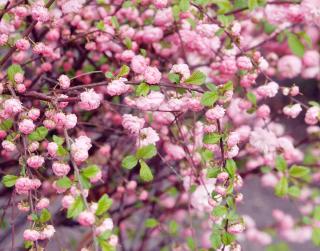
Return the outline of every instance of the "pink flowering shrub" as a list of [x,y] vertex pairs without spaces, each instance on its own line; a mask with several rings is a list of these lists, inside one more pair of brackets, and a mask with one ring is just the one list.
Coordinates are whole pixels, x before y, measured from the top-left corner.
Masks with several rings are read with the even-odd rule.
[[[1,214],[0,250],[78,250],[85,251],[140,250],[198,250],[241,251],[243,243],[258,250],[289,250],[286,242],[300,243],[311,242],[319,249],[320,243],[320,126],[319,82],[320,78],[320,0],[282,1],[258,1],[148,0],[132,1],[110,0],[52,0],[16,1],[0,0],[0,117]],[[263,212],[245,209],[257,196],[261,203],[267,194],[270,201]],[[293,211],[281,209],[287,205],[295,205]],[[262,218],[268,219],[263,227],[259,222]]]

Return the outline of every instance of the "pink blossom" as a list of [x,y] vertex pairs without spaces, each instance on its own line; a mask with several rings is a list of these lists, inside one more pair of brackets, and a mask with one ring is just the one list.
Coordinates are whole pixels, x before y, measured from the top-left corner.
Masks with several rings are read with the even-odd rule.
[[40,145],[40,143],[36,141],[33,142],[32,142],[28,145],[28,149],[30,152],[34,152],[38,150]]
[[175,73],[180,75],[181,77],[181,82],[183,82],[190,77],[190,73],[189,66],[186,64],[176,64],[174,65],[173,65],[170,71],[170,73]]
[[317,25],[319,25],[320,21],[320,10],[319,12],[320,6],[320,1],[318,0],[303,0],[301,3],[301,10],[303,14],[304,12],[304,16],[307,21],[312,22]]
[[55,232],[56,232],[54,227],[51,225],[47,225],[40,233],[40,238],[41,240],[48,239],[52,238]]
[[263,119],[267,119],[269,116],[271,111],[270,110],[269,106],[265,104],[264,104],[260,106],[259,107],[256,112],[258,117]]
[[16,46],[18,50],[23,51],[25,51],[29,49],[30,48],[30,44],[28,40],[21,38],[23,39],[18,39],[15,44],[15,46]]
[[78,13],[81,9],[84,6],[82,5],[86,2],[83,0],[66,0],[68,1],[64,1],[61,7],[64,14],[74,13]]
[[50,202],[48,198],[41,198],[36,205],[36,208],[39,210],[43,209],[48,207]]
[[109,239],[110,246],[111,244],[113,247],[117,246],[118,242],[118,236],[114,235],[115,234],[112,234]]
[[85,212],[81,212],[78,217],[77,220],[82,226],[89,226],[93,225],[95,221],[95,217],[93,213],[89,211],[83,211]]
[[65,118],[65,121],[64,126],[66,129],[70,129],[74,128],[77,124],[77,116],[74,114],[67,114]]
[[60,75],[60,77],[58,79],[59,84],[62,89],[68,89],[70,86],[70,80],[68,76],[64,75]]
[[145,97],[139,97],[136,101],[136,105],[139,109],[144,110],[155,110],[159,108],[165,97],[164,96],[161,92],[152,91]]
[[32,5],[31,12],[32,18],[37,21],[42,22],[47,22],[49,19],[49,14],[48,10],[40,0]]
[[239,223],[235,223],[237,224],[233,224],[227,227],[229,228],[227,229],[228,233],[234,234],[238,234],[243,232],[245,229],[244,225]]
[[137,141],[137,145],[141,147],[144,146],[146,146],[150,144],[156,144],[160,139],[158,134],[153,128],[149,127],[141,129],[139,133],[139,137]]
[[21,121],[18,126],[20,131],[25,134],[29,134],[34,131],[35,127],[35,125],[31,119],[25,119]]
[[114,80],[110,83],[108,84],[107,89],[106,88],[108,94],[111,96],[116,96],[121,95],[126,93],[130,90],[130,86],[124,83],[128,80],[124,78],[121,78],[117,80]]
[[145,81],[149,84],[158,84],[160,82],[161,78],[161,73],[156,67],[152,67],[148,66],[144,72],[144,77]]
[[253,66],[250,58],[246,56],[241,56],[237,58],[237,65],[240,70],[249,70],[253,68]]
[[16,181],[15,185],[15,189],[18,194],[28,194],[29,190],[33,189],[32,188],[32,180],[31,180],[27,177],[19,177]]
[[89,111],[92,110],[96,109],[100,106],[101,100],[101,96],[98,94],[92,89],[89,90],[84,92],[83,91],[80,95],[80,100],[79,105],[81,109]]
[[67,164],[62,163],[58,162],[53,162],[52,167],[53,172],[56,176],[60,177],[65,176],[69,173],[70,170],[70,166]]
[[1,144],[3,148],[7,151],[12,152],[16,150],[17,149],[15,144],[12,142],[7,140],[3,140]]
[[309,125],[313,125],[317,124],[319,120],[320,108],[316,106],[312,106],[314,107],[310,107],[307,111],[305,115],[305,122]]
[[48,142],[47,148],[48,152],[51,157],[56,157],[58,148],[58,145],[54,142],[50,142],[49,144]]
[[131,66],[132,70],[136,73],[141,74],[146,70],[147,66],[147,62],[146,58],[140,55],[137,55],[133,57],[131,62]]
[[6,44],[8,40],[8,38],[9,38],[7,34],[0,34],[0,46],[2,46]]
[[155,6],[155,7],[160,9],[166,7],[166,6],[168,2],[168,0],[154,0],[152,1]]
[[303,56],[303,63],[306,67],[310,67],[319,66],[320,62],[320,55],[318,51],[314,50],[309,50],[305,52]]
[[256,128],[255,130],[251,132],[250,137],[250,144],[263,153],[274,152],[277,146],[277,139],[275,134],[271,132],[261,128]]
[[96,176],[90,177],[90,181],[91,183],[95,183],[101,181],[102,179],[102,173],[100,170],[94,175]]
[[17,84],[21,84],[22,83],[24,79],[24,75],[21,73],[17,73],[14,75],[14,79]]
[[290,95],[293,96],[297,96],[300,92],[300,91],[298,86],[294,86],[292,87],[291,87],[290,91]]
[[291,55],[287,55],[280,58],[277,65],[280,75],[285,78],[293,78],[297,76],[301,73],[302,69],[302,64],[301,60],[297,56]]
[[143,33],[142,38],[144,43],[152,43],[160,41],[163,37],[163,30],[157,27],[149,26],[145,26],[143,30]]
[[10,115],[14,115],[22,111],[23,108],[21,103],[18,99],[12,98],[11,98],[4,101],[3,106],[5,113],[9,114]]
[[33,108],[29,110],[28,113],[28,117],[33,120],[37,120],[40,115],[40,110],[37,108]]
[[267,97],[271,98],[275,96],[278,92],[279,86],[276,82],[270,82],[265,85],[258,87],[257,92],[261,97]]
[[205,114],[206,118],[210,121],[213,121],[223,118],[225,114],[225,110],[222,106],[218,105],[217,105],[213,108],[208,110]]
[[295,104],[291,106],[285,106],[283,109],[283,113],[288,116],[292,118],[296,118],[300,113],[302,110],[301,105],[299,104]]
[[227,139],[227,143],[228,147],[232,147],[238,144],[240,140],[240,136],[238,132],[231,132]]
[[27,159],[27,163],[29,167],[36,169],[40,168],[44,163],[44,159],[43,157],[38,155],[33,155],[35,156],[32,156]]
[[75,200],[73,196],[69,195],[65,195],[62,199],[62,202],[61,200],[63,208],[67,209],[68,208],[73,204]]
[[71,153],[73,157],[76,162],[82,162],[86,160],[89,157],[88,152],[92,145],[91,144],[91,139],[85,136],[81,136],[76,139],[75,138],[75,142],[71,145]]
[[23,234],[23,236],[24,240],[29,241],[37,241],[40,237],[40,233],[38,231],[29,229],[26,229]]
[[143,118],[139,118],[130,114],[124,114],[123,116],[122,125],[126,130],[132,134],[138,134],[141,129],[143,128],[145,121]]
[[173,160],[180,160],[186,157],[186,154],[184,150],[181,146],[174,144],[173,144],[170,142],[165,142],[163,146],[164,150],[169,158]]

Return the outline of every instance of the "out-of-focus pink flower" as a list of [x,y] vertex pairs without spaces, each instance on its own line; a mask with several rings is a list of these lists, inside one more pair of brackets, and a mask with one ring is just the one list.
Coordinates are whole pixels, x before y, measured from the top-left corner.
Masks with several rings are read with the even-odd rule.
[[296,56],[292,55],[287,55],[280,58],[277,65],[279,73],[282,77],[287,78],[293,78],[297,76],[301,73],[302,69],[302,64],[301,59]]

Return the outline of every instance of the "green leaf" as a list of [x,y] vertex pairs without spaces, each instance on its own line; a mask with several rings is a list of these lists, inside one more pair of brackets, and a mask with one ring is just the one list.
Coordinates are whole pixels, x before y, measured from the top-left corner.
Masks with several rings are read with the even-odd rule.
[[320,206],[316,206],[314,209],[313,214],[313,218],[318,221],[320,221]]
[[275,162],[275,166],[278,171],[283,172],[287,169],[287,164],[283,157],[279,155],[276,158]]
[[280,197],[283,197],[287,195],[288,193],[288,180],[287,178],[283,176],[277,184],[275,188],[275,194]]
[[136,89],[136,95],[139,96],[145,96],[149,93],[150,89],[149,85],[143,82],[144,83],[139,84]]
[[233,241],[234,243],[235,237],[235,236],[227,232],[226,232],[222,234],[222,240],[223,244],[228,245],[230,245]]
[[48,129],[45,127],[43,126],[39,126],[41,127],[38,127],[35,131],[28,135],[28,139],[32,141],[41,141],[45,139],[48,133]]
[[8,67],[7,72],[8,78],[11,82],[15,82],[14,79],[15,74],[20,73],[22,73],[23,75],[24,72],[20,65],[14,64],[12,64],[12,65]]
[[179,3],[180,10],[183,12],[185,12],[189,9],[190,5],[190,4],[189,0],[180,0]]
[[101,20],[96,23],[96,28],[101,31],[105,31],[105,25],[103,21]]
[[68,209],[67,214],[67,218],[74,218],[78,216],[83,210],[84,212],[85,206],[84,202],[81,196],[78,196],[73,203]]
[[126,37],[123,42],[128,49],[131,50],[132,48],[132,40],[130,38]]
[[300,196],[301,192],[300,188],[296,186],[291,186],[288,191],[288,194],[291,196],[296,198]]
[[312,242],[315,244],[313,245],[320,246],[320,228],[313,228],[312,235]]
[[219,173],[221,172],[219,168],[209,168],[208,170],[207,168],[207,173],[206,177],[209,178],[216,178]]
[[150,159],[156,155],[157,154],[157,150],[155,146],[156,145],[151,144],[149,145],[148,145],[138,149],[136,153],[137,160],[138,159]]
[[189,84],[200,85],[204,83],[206,79],[206,75],[200,71],[194,71],[190,77],[186,80],[184,82],[185,84]]
[[65,176],[60,179],[56,181],[56,185],[61,188],[67,189],[71,187],[72,185],[72,181],[67,177]]
[[221,231],[215,229],[210,236],[210,240],[211,242],[212,248],[216,249],[215,250],[220,248],[222,244],[221,233]]
[[195,240],[191,237],[187,237],[187,244],[191,251],[192,250],[196,250],[196,245]]
[[288,251],[290,250],[287,244],[283,242],[280,243],[272,244],[268,246],[265,250],[266,251]]
[[59,145],[57,150],[57,154],[59,157],[63,157],[67,155],[68,155],[68,151],[61,145]]
[[91,184],[90,180],[81,173],[79,177],[79,181],[84,189],[89,189],[91,188]]
[[43,209],[41,212],[40,217],[40,219],[39,217],[41,223],[44,223],[50,220],[51,218],[51,214],[47,209]]
[[152,181],[153,179],[153,175],[149,166],[147,165],[145,161],[141,160],[139,161],[140,163],[140,176],[143,181],[148,182]]
[[248,0],[248,7],[250,11],[251,9],[251,11],[255,9],[257,6],[258,8],[258,1],[256,0]]
[[116,30],[119,29],[120,26],[116,16],[112,16],[111,19],[111,23],[112,25]]
[[296,35],[292,33],[288,33],[287,36],[288,39],[287,39],[289,47],[292,53],[300,57],[302,57],[304,54],[305,49],[304,46]]
[[95,214],[99,216],[100,215],[101,215],[107,211],[108,210],[109,210],[112,205],[112,200],[109,196],[105,194],[106,195],[104,195],[100,198],[98,202],[98,206]]
[[178,233],[179,227],[179,226],[175,220],[171,220],[169,223],[169,233],[172,235],[176,235]]
[[113,73],[111,72],[106,72],[105,75],[106,78],[111,79],[114,77]]
[[203,143],[206,144],[214,144],[218,143],[221,137],[222,136],[216,133],[207,133],[209,134],[205,134],[203,138]]
[[222,27],[227,27],[233,22],[234,18],[234,16],[232,15],[227,15],[229,16],[223,15],[218,15],[218,21],[224,26]]
[[247,96],[247,98],[253,106],[256,106],[257,102],[257,99],[254,93],[250,92],[248,92],[246,96]]
[[60,137],[56,135],[52,135],[54,136],[52,138],[54,142],[58,145],[62,145],[64,142],[64,138]]
[[133,155],[129,155],[127,156],[122,160],[122,164],[121,164],[123,168],[130,169],[134,168],[137,164],[138,163],[138,159]]
[[6,119],[8,120],[4,120],[0,125],[0,129],[6,131],[10,130],[11,129],[13,125],[13,121],[10,119]]
[[178,84],[180,81],[180,75],[175,73],[169,73],[168,75],[168,79],[173,83],[174,83]]
[[237,168],[235,161],[231,159],[227,159],[226,162],[226,167],[225,167],[229,175],[229,176],[233,178],[235,176]]
[[220,217],[224,216],[227,212],[227,208],[225,206],[219,205],[215,207],[212,212],[212,215],[216,217]]
[[310,173],[310,169],[306,167],[302,166],[294,165],[289,169],[289,174],[290,176],[298,178],[303,177],[309,174]]
[[180,16],[180,9],[178,5],[174,5],[172,8],[172,13],[175,21],[178,21]]
[[205,106],[212,106],[218,99],[219,98],[218,93],[217,91],[211,91],[209,92],[205,92],[202,97],[201,100],[201,104]]
[[102,250],[103,251],[114,251],[116,250],[115,247],[110,244],[105,240],[99,240],[99,244]]
[[81,172],[83,176],[90,179],[90,178],[94,177],[101,171],[99,167],[96,165],[91,165],[87,167],[82,169]]
[[118,78],[121,77],[128,75],[130,71],[130,68],[126,65],[122,65],[120,69],[118,74],[117,75]]
[[159,225],[159,222],[154,218],[148,218],[145,222],[144,224],[146,228],[153,228]]
[[5,187],[13,187],[15,185],[16,181],[18,178],[17,176],[13,175],[6,175],[2,178],[2,182]]
[[218,8],[218,14],[225,14],[227,12],[231,11],[233,7],[231,2],[228,0],[217,0],[219,1],[214,1],[214,3],[218,6],[219,10]]

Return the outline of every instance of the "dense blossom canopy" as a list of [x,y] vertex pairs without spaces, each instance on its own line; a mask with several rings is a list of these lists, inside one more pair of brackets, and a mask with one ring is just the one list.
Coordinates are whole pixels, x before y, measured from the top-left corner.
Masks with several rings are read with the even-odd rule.
[[[315,246],[320,246],[320,160],[319,156],[320,120],[319,86],[320,74],[320,0],[132,0],[0,0],[0,92],[1,216],[0,250],[77,250],[86,251],[135,250],[139,251],[158,250],[203,250],[240,251],[242,243],[259,246],[257,250],[289,250],[284,241],[302,243],[312,241]],[[278,203],[272,203],[267,225],[257,225],[250,214],[240,213],[237,208],[251,200],[242,189],[251,179],[257,179],[265,191],[272,191],[286,203],[294,200],[295,214],[281,210]],[[72,244],[64,231],[66,227],[78,232],[77,242]]]

